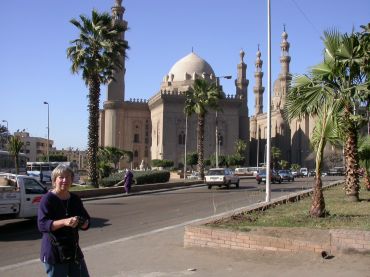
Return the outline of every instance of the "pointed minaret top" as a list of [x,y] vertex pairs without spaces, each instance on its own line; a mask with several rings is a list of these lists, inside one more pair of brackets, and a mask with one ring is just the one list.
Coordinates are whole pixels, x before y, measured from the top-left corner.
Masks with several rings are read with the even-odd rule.
[[244,60],[245,53],[242,48],[240,51],[241,64],[242,63],[244,62],[243,58]]

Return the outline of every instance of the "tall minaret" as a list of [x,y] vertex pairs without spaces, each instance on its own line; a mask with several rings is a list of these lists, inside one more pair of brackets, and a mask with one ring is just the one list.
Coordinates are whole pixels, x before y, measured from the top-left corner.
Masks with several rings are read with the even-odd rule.
[[286,101],[286,97],[289,84],[291,78],[289,70],[289,66],[291,58],[289,55],[289,49],[290,45],[288,41],[287,42],[288,35],[285,30],[285,24],[284,26],[284,30],[281,36],[282,37],[282,41],[280,45],[281,49],[281,54],[280,58],[281,70],[279,74],[279,78],[278,78],[280,85],[277,87],[274,86],[274,105],[275,109],[283,109]]
[[240,97],[241,96],[243,97],[244,101],[244,103],[248,110],[248,105],[247,92],[249,81],[250,80],[246,79],[246,74],[247,66],[244,62],[244,58],[245,54],[243,50],[241,50],[239,54],[240,54],[240,58],[241,60],[240,62],[237,66],[237,78],[235,81],[236,91],[236,95]]
[[255,63],[255,71],[254,75],[255,79],[255,85],[253,89],[255,96],[255,116],[259,115],[259,114],[263,113],[263,96],[264,88],[262,85],[262,80],[263,76],[262,67],[263,62],[261,59],[261,53],[258,44],[258,50],[256,55],[257,57]]
[[[249,81],[246,77],[247,66],[244,62],[244,57],[245,53],[242,49],[239,54],[240,56],[240,62],[237,66],[237,79],[235,80],[236,92],[236,97],[242,99],[242,103],[239,114],[239,135],[240,139],[244,140],[247,146],[247,147],[249,153],[249,147],[250,133],[249,122],[248,99],[248,87]],[[249,165],[249,154],[246,158]]]
[[[114,81],[112,81],[108,84],[107,93],[107,101],[123,101],[125,97],[125,74],[126,70],[125,65],[125,55],[123,55],[122,60],[122,69],[114,72]],[[127,28],[127,21],[123,20],[123,15],[125,10],[122,6],[122,0],[115,0],[115,5],[111,8],[112,12],[113,24],[118,24],[124,27],[125,31]],[[121,36],[124,41],[125,36],[125,32],[123,32]]]
[[[120,123],[119,110],[121,105],[124,101],[125,93],[125,70],[126,72],[125,63],[125,53],[121,59],[122,65],[122,69],[115,70],[114,75],[114,80],[110,81],[107,88],[107,99],[104,103],[104,116],[100,118],[102,121],[100,126],[104,131],[104,136],[101,140],[103,146],[111,146],[119,148],[120,132]],[[111,8],[112,12],[113,24],[119,24],[124,27],[125,31],[127,28],[127,21],[123,20],[123,14],[125,10],[122,6],[122,0],[115,0],[115,5]],[[121,35],[122,39],[124,39],[124,31]]]

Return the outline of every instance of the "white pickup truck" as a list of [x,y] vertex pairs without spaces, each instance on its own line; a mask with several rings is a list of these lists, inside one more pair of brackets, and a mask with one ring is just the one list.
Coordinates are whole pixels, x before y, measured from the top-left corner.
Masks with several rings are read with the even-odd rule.
[[36,217],[39,204],[42,197],[48,190],[39,182],[35,178],[25,175],[19,175],[4,173],[0,173],[0,219],[23,218],[29,218]]

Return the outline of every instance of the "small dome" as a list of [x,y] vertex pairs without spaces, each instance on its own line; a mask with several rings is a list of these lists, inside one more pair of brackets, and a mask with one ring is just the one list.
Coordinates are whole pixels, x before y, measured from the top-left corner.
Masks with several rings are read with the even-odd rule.
[[184,81],[185,79],[185,75],[186,73],[190,75],[191,77],[195,73],[200,76],[204,73],[208,75],[212,75],[215,76],[215,74],[212,68],[209,64],[208,62],[201,58],[193,52],[191,52],[191,53],[181,59],[174,64],[170,70],[168,76],[174,75],[173,81]]

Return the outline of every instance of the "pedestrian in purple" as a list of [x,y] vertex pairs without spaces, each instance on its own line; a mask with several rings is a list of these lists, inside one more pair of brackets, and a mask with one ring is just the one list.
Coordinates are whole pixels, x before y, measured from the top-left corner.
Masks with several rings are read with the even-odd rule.
[[128,194],[129,194],[131,190],[131,187],[133,179],[133,173],[128,169],[126,169],[126,171],[123,182],[124,182],[124,187],[127,195]]

